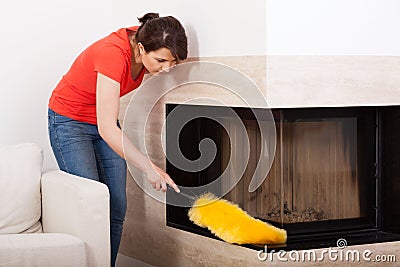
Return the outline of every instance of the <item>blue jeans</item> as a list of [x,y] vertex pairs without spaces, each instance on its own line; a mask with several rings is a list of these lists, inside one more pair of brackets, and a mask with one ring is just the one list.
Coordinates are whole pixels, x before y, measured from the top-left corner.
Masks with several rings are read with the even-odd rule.
[[115,266],[115,261],[118,253],[126,210],[127,205],[126,194],[126,179],[127,169],[125,160],[115,153],[101,137],[98,132],[97,125],[90,124],[74,120],[56,113],[49,108],[48,115],[48,127],[51,146],[60,169],[66,172],[79,176],[101,182],[107,185],[110,195],[110,220],[111,260],[111,266]]

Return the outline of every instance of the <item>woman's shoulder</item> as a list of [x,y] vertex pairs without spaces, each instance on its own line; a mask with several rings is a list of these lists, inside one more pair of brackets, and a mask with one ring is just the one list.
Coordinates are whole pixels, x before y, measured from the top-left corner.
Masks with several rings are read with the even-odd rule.
[[133,27],[123,28],[121,28],[113,32],[107,36],[99,40],[93,44],[95,48],[100,49],[118,49],[124,51],[130,51],[130,48],[128,36],[136,28],[134,25]]

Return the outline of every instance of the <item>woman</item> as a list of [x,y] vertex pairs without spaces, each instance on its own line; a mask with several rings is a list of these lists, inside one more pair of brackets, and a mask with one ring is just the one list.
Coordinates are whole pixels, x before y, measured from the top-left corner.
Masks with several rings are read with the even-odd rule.
[[126,210],[126,163],[123,157],[145,173],[148,180],[155,189],[166,191],[168,184],[178,192],[178,187],[166,173],[156,166],[125,138],[124,147],[122,141],[123,135],[118,122],[119,98],[136,88],[141,84],[143,77],[146,72],[153,74],[165,71],[187,57],[187,38],[184,29],[178,20],[171,16],[160,17],[155,13],[148,13],[139,19],[140,27],[123,28],[96,42],[81,53],[53,91],[49,103],[49,132],[51,145],[60,169],[72,174],[102,182],[108,186],[110,194],[111,259],[111,266],[114,266],[119,247]]

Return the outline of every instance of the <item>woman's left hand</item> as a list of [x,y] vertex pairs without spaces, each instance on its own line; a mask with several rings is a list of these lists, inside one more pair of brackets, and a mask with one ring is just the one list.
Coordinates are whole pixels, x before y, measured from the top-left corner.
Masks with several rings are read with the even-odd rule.
[[165,193],[167,189],[167,184],[168,184],[178,193],[180,192],[179,188],[166,172],[165,172],[160,168],[153,163],[151,161],[151,166],[152,168],[146,171],[145,170],[146,176],[150,184],[158,191],[161,189]]

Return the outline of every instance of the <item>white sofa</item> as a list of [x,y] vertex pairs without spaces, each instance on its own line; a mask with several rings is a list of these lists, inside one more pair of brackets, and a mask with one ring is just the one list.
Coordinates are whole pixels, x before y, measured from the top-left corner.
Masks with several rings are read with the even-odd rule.
[[69,266],[73,267],[86,266],[110,266],[110,253],[109,196],[108,189],[104,184],[75,176],[58,170],[42,173],[43,152],[36,144],[26,143],[16,145],[0,146],[0,266],[35,266],[44,267]]

